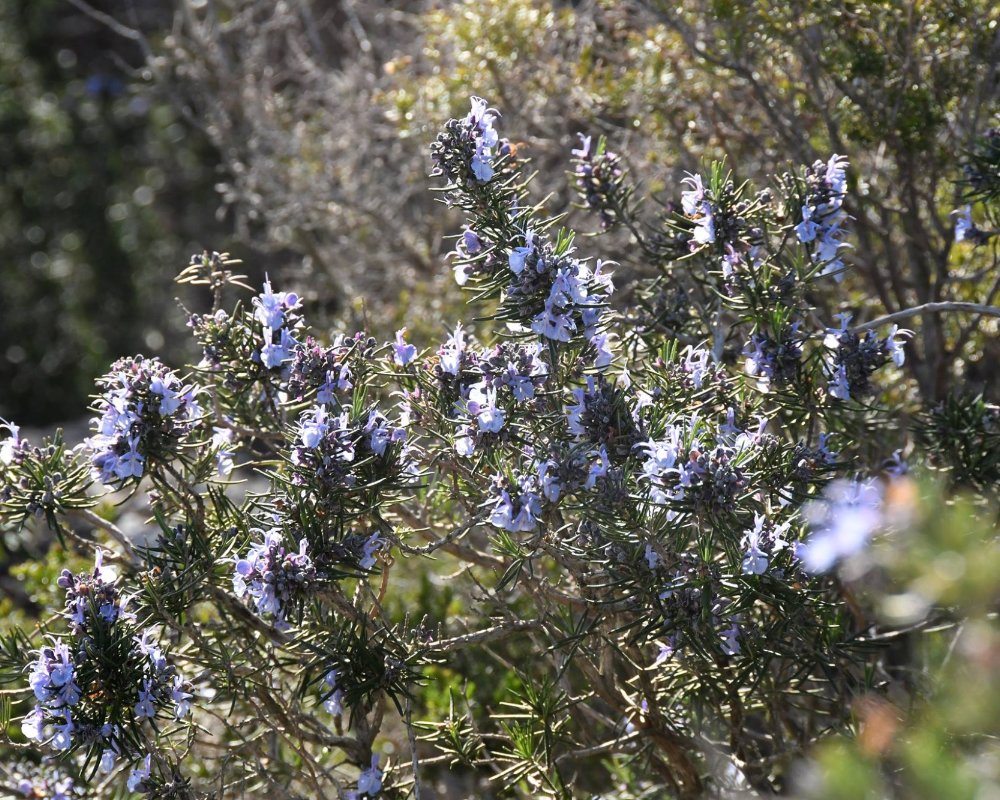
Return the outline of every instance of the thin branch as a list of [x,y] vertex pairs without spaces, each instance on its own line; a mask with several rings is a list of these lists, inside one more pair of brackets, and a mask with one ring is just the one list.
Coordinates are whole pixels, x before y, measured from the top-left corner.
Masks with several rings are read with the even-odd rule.
[[460,649],[472,644],[479,644],[503,639],[520,632],[539,629],[542,625],[538,620],[519,620],[451,638],[428,643],[426,650],[432,652],[448,652]]
[[86,521],[109,534],[123,549],[130,563],[137,568],[143,564],[143,560],[139,557],[125,533],[113,523],[104,519],[89,509],[74,509],[70,514]]
[[413,792],[414,800],[421,800],[421,790],[419,770],[419,763],[415,736],[412,721],[412,715],[411,700],[408,695],[405,700],[404,712],[404,716],[408,740],[411,756],[413,775]]
[[1000,307],[970,302],[952,301],[945,302],[932,302],[901,310],[851,328],[852,332],[859,333],[915,316],[932,313],[961,312],[977,314],[1000,318]]

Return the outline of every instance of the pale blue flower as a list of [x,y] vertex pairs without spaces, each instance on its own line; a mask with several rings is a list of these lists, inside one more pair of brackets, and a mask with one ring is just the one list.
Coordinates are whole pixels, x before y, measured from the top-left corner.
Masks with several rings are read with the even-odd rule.
[[184,681],[178,674],[174,679],[171,689],[171,699],[175,704],[175,718],[178,719],[190,713],[190,700],[192,696],[191,692],[184,691]]
[[40,706],[36,705],[32,711],[25,715],[22,721],[21,728],[23,735],[30,741],[42,742],[43,736],[43,731],[45,715]]
[[581,146],[577,149],[572,149],[570,154],[575,157],[581,159],[589,158],[591,145],[592,137],[588,135],[585,136],[583,133],[578,133],[577,135],[581,141]]
[[156,711],[153,701],[155,693],[151,679],[145,679],[143,685],[138,694],[138,701],[135,707],[134,712],[138,719],[149,718],[155,717]]
[[6,464],[10,464],[20,443],[19,432],[20,428],[12,422],[8,422],[0,417],[0,429],[5,429],[11,434],[10,438],[5,439],[0,447],[0,463]]
[[300,440],[306,449],[315,449],[322,442],[330,427],[326,410],[323,406],[319,406],[309,411],[305,412],[300,422]]
[[806,570],[815,573],[827,572],[838,561],[859,552],[867,543],[874,532],[884,525],[882,510],[882,486],[875,480],[858,481],[836,480],[826,488],[822,499],[811,501],[803,507],[803,515],[813,531],[808,539],[798,547],[797,554]]
[[357,790],[359,794],[366,794],[370,797],[375,797],[380,791],[382,787],[382,773],[378,766],[379,756],[373,753],[370,767],[362,772],[358,780],[358,786]]
[[897,367],[901,367],[905,362],[905,352],[903,346],[907,340],[913,336],[913,331],[903,329],[902,331],[894,323],[885,341],[886,351],[889,356]]
[[596,356],[594,360],[594,368],[601,370],[605,369],[613,363],[614,355],[610,348],[609,335],[605,333],[597,334],[590,338],[590,344],[596,349]]
[[562,485],[557,473],[558,467],[557,461],[547,460],[539,463],[537,473],[542,493],[547,500],[554,503],[558,501],[562,490]]
[[393,347],[393,355],[395,363],[400,366],[405,366],[412,362],[416,355],[416,346],[406,343],[404,339],[406,328],[402,328],[396,332]]
[[768,521],[764,514],[756,513],[754,528],[746,532],[742,541],[744,556],[742,564],[742,572],[746,574],[761,575],[767,571],[773,553],[785,548],[788,544],[784,536],[790,526],[787,522],[778,527],[771,526],[769,531],[764,529]]
[[127,783],[127,788],[131,791],[138,791],[145,780],[150,776],[151,762],[151,755],[147,755],[142,763],[141,767],[134,768],[130,774]]
[[324,678],[323,684],[332,691],[327,698],[323,701],[323,706],[326,711],[335,716],[343,714],[343,705],[344,693],[337,685],[338,671],[334,669],[328,672]]
[[514,274],[518,275],[522,273],[525,267],[527,259],[536,251],[536,235],[529,229],[525,234],[525,245],[513,248],[508,259],[509,268]]
[[650,571],[652,571],[656,569],[660,561],[660,557],[650,543],[646,543],[645,547],[644,556]]
[[465,347],[465,338],[461,323],[457,323],[454,333],[438,351],[441,371],[457,376],[461,368],[462,357]]
[[103,773],[107,774],[113,771],[117,755],[115,751],[110,748],[106,748],[102,753],[99,765],[99,770]]
[[469,457],[474,451],[475,447],[475,443],[470,426],[466,425],[462,425],[457,429],[454,445],[456,452],[463,457]]
[[386,542],[377,533],[373,533],[367,539],[363,547],[362,557],[358,565],[363,569],[370,570],[375,566],[376,560],[376,553],[381,550],[386,549]]
[[565,342],[571,341],[572,335],[576,329],[576,325],[567,313],[557,311],[550,300],[546,302],[543,312],[535,317],[531,326],[532,331],[553,340]]

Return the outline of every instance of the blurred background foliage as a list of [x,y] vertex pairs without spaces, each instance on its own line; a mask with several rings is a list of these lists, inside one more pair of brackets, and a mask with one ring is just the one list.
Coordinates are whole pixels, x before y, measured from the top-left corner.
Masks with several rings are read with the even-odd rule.
[[[470,93],[486,96],[505,112],[504,129],[518,132],[520,149],[546,177],[535,186],[552,211],[571,210],[567,181],[560,179],[578,132],[605,134],[649,192],[673,195],[678,179],[707,159],[725,157],[740,177],[754,179],[837,152],[851,157],[852,268],[846,306],[867,317],[927,302],[966,298],[991,303],[1000,289],[992,254],[953,248],[949,213],[961,200],[959,160],[996,116],[1000,10],[987,0],[846,2],[716,2],[486,0],[451,2],[265,2],[261,0],[108,0],[91,7],[80,0],[8,0],[0,10],[0,125],[4,179],[0,195],[0,255],[8,300],[0,325],[0,415],[40,425],[77,415],[95,374],[115,356],[145,350],[184,360],[170,280],[189,255],[207,247],[253,257],[254,279],[267,271],[325,312],[325,326],[388,328],[406,323],[419,342],[435,338],[460,312],[461,298],[441,257],[452,247],[443,234],[455,227],[428,193],[426,147],[441,120],[463,112]],[[951,389],[996,396],[997,322],[928,315],[922,318],[907,366],[923,401],[940,401]],[[613,232],[601,249],[623,263],[618,276],[627,303],[630,279],[650,271],[622,233]],[[584,229],[594,224],[581,214],[571,223]]]

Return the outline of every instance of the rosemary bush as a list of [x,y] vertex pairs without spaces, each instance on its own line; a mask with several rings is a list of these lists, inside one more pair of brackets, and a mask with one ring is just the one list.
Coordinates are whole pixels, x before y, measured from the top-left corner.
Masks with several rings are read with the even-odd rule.
[[[900,643],[937,642],[964,619],[989,627],[992,587],[982,575],[959,593],[959,575],[997,563],[988,498],[1000,475],[998,410],[983,399],[955,396],[933,408],[910,407],[899,385],[910,332],[898,326],[922,313],[999,313],[987,304],[910,309],[857,325],[846,307],[837,321],[818,318],[815,298],[837,292],[852,225],[845,207],[850,165],[839,155],[777,175],[767,188],[741,183],[726,164],[712,163],[649,214],[620,157],[588,136],[572,152],[571,182],[604,230],[622,227],[658,277],[625,288],[630,300],[615,311],[613,261],[598,257],[599,239],[582,242],[531,198],[526,160],[499,132],[499,114],[477,97],[465,118],[449,120],[430,148],[440,199],[467,215],[449,264],[468,297],[470,318],[455,322],[441,345],[421,351],[402,330],[386,344],[361,332],[329,338],[307,326],[308,311],[294,292],[249,288],[226,253],[196,255],[178,279],[211,292],[212,309],[188,320],[204,357],[183,374],[143,355],[117,361],[98,383],[92,436],[70,449],[59,439],[32,446],[11,423],[0,451],[2,520],[14,532],[39,519],[66,551],[89,552],[94,566],[58,575],[58,604],[35,630],[5,635],[0,650],[4,726],[11,725],[4,786],[25,796],[278,797],[679,797],[788,791],[823,791],[824,772],[802,766],[821,740],[845,733],[929,694]],[[967,162],[970,207],[957,216],[956,239],[985,254],[993,247],[997,152],[993,132]],[[103,495],[118,499],[145,492],[159,534],[140,541],[119,528]],[[937,582],[886,544],[964,559]],[[976,491],[945,524],[938,512],[961,488]],[[884,743],[858,755],[877,779]],[[937,481],[913,478],[908,462],[939,468]],[[934,536],[957,525],[963,535],[939,543]],[[898,775],[880,790],[913,789]]]

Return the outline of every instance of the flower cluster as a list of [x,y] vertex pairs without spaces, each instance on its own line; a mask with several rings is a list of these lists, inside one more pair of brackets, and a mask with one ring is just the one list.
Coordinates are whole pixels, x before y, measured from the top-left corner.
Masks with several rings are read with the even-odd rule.
[[291,478],[293,485],[306,490],[316,504],[342,511],[351,492],[364,490],[369,483],[401,478],[409,467],[407,432],[405,425],[393,425],[380,410],[373,408],[360,420],[353,420],[347,410],[332,415],[323,404],[303,411],[298,421],[296,442],[291,451],[290,460],[294,468]]
[[893,326],[889,334],[883,340],[873,331],[869,331],[862,337],[849,329],[850,314],[840,314],[841,325],[839,329],[829,329],[824,342],[832,352],[827,366],[830,376],[828,390],[831,396],[841,400],[858,399],[871,395],[874,391],[870,381],[871,375],[890,360],[900,367],[906,361],[903,345],[912,332]]
[[635,408],[630,408],[623,388],[607,380],[603,375],[587,376],[585,386],[572,389],[574,403],[567,408],[567,423],[569,432],[586,442],[606,448],[606,453],[617,463],[630,454],[641,437]]
[[793,382],[799,373],[804,338],[801,332],[801,323],[796,321],[783,330],[780,338],[776,339],[765,333],[755,333],[743,353],[746,357],[745,369],[747,374],[757,379],[758,388],[765,391],[771,386],[783,387]]
[[365,337],[359,333],[350,340],[339,334],[330,346],[324,347],[310,336],[293,349],[286,385],[289,396],[301,400],[313,391],[318,403],[333,404],[336,399],[353,387],[352,372],[348,358],[355,344],[360,343]]
[[660,628],[665,644],[661,644],[657,664],[682,654],[684,645],[693,634],[703,641],[703,645],[709,642],[726,656],[734,656],[740,653],[742,636],[737,617],[728,611],[729,602],[719,591],[720,574],[716,564],[706,569],[690,554],[680,554],[670,564],[662,562],[654,549],[648,548],[646,554],[649,569],[661,581],[665,572],[667,577],[656,595],[654,607],[661,617]]
[[61,720],[51,744],[57,749],[64,750],[71,748],[74,728],[71,711],[81,700],[81,690],[75,679],[76,668],[73,657],[65,643],[53,640],[51,645],[39,649],[37,660],[33,663],[29,678],[29,685],[33,690],[37,703],[34,709],[22,722],[22,730],[27,738],[40,742],[44,739],[42,726],[47,717]]
[[490,516],[490,523],[496,527],[513,532],[529,532],[535,530],[542,512],[542,504],[538,479],[532,473],[517,477],[512,481],[498,478],[494,484],[494,503]]
[[813,263],[822,267],[821,275],[833,274],[839,281],[843,276],[844,264],[839,255],[840,249],[846,246],[842,239],[845,231],[842,225],[848,218],[843,206],[846,190],[846,170],[848,162],[846,157],[834,154],[827,162],[817,161],[811,167],[807,167],[805,176],[806,192],[801,209],[801,221],[794,227],[798,240],[804,244],[811,245],[811,255]]
[[26,768],[26,765],[19,765],[15,785],[20,795],[28,800],[72,800],[86,796],[84,789],[76,784],[73,778],[56,769],[48,768]]
[[548,365],[541,357],[543,348],[539,342],[520,344],[505,342],[493,348],[474,349],[468,346],[460,325],[438,352],[439,361],[434,371],[444,388],[454,400],[449,413],[460,421],[455,440],[455,448],[460,455],[469,456],[484,442],[501,435],[512,407],[529,403],[536,398],[536,390],[545,384],[548,374]]
[[670,518],[678,513],[672,508],[682,501],[702,511],[731,511],[735,509],[737,500],[749,484],[741,466],[751,449],[750,445],[758,441],[761,434],[736,433],[734,426],[731,434],[721,431],[714,446],[704,446],[698,438],[702,427],[694,417],[688,425],[667,424],[660,438],[638,443],[635,448],[645,457],[639,478],[649,485],[649,499],[655,506],[667,506]]
[[111,372],[97,381],[106,391],[98,398],[95,408],[102,416],[93,420],[97,432],[84,442],[84,448],[90,453],[95,479],[108,485],[142,477],[147,470],[149,461],[158,459],[169,460],[176,455],[177,444],[190,431],[201,414],[195,387],[182,385],[176,374],[157,359],[137,356],[118,360],[113,364]]
[[510,147],[506,140],[501,140],[493,125],[498,114],[481,98],[472,96],[470,112],[461,120],[451,119],[432,146],[432,156],[436,164],[435,174],[445,175],[449,180],[459,185],[465,185],[471,178],[480,184],[488,183],[495,175],[497,158],[510,154]]
[[94,503],[88,490],[92,483],[89,463],[85,464],[77,450],[67,450],[60,431],[37,447],[21,436],[17,425],[0,421],[0,430],[5,428],[13,434],[0,443],[0,519],[21,524],[27,517],[45,515],[51,524],[56,513],[72,509],[84,508]]
[[74,575],[67,569],[63,569],[57,581],[58,586],[66,591],[66,608],[65,615],[71,626],[72,633],[77,636],[93,634],[92,625],[111,625],[120,619],[129,622],[136,622],[136,614],[127,608],[132,597],[124,594],[119,590],[115,571],[103,565],[103,551],[98,549],[93,572]]
[[621,186],[624,173],[619,156],[606,149],[603,138],[599,140],[596,148],[592,148],[592,138],[586,135],[578,134],[581,141],[580,148],[572,150],[577,192],[589,209],[598,214],[603,229],[609,229],[618,222],[618,213],[615,208],[615,204],[620,198],[622,190]]
[[295,311],[300,305],[298,296],[294,293],[272,292],[270,281],[265,279],[263,292],[253,299],[254,319],[261,327],[261,345],[255,356],[267,369],[279,369],[290,359],[297,342],[292,334],[299,318]]
[[492,241],[468,227],[458,239],[455,249],[450,255],[455,258],[454,275],[456,283],[461,286],[465,286],[470,277],[480,272],[490,272],[496,267],[498,260],[495,254],[491,251]]
[[307,552],[308,544],[305,538],[300,540],[298,552],[286,549],[283,534],[277,530],[262,532],[263,540],[252,544],[246,557],[235,559],[233,582],[234,592],[242,600],[252,602],[258,615],[273,617],[275,628],[286,631],[290,626],[285,617],[289,604],[302,597],[315,580],[316,570]]
[[[219,309],[210,315],[192,314],[186,323],[198,340],[202,349],[202,358],[198,365],[200,369],[216,372],[222,371],[234,347],[233,337],[235,322],[224,309]],[[235,376],[229,374],[227,383],[232,384],[235,380]]]
[[[602,311],[614,289],[610,274],[604,273],[604,265],[599,261],[593,269],[581,261],[572,257],[569,250],[558,254],[550,243],[543,241],[540,235],[528,230],[523,233],[524,245],[512,247],[507,265],[512,276],[504,297],[509,305],[517,310],[522,318],[530,318],[530,327],[532,331],[550,340],[568,342],[580,331],[591,342],[598,335]],[[540,300],[543,308],[537,309]]]
[[128,608],[133,596],[122,594],[115,573],[103,565],[103,553],[99,549],[92,572],[75,575],[64,569],[57,582],[66,592],[66,617],[70,624],[70,637],[64,641],[53,637],[50,644],[39,649],[28,679],[38,704],[21,722],[25,737],[41,743],[47,739],[48,725],[54,729],[50,744],[60,751],[81,745],[101,750],[100,770],[111,772],[118,757],[135,758],[137,754],[128,743],[136,739],[123,733],[122,724],[136,728],[146,720],[153,720],[170,705],[177,720],[189,713],[191,694],[185,690],[186,684],[167,659],[157,641],[156,630],[147,628],[137,635],[135,612]]

